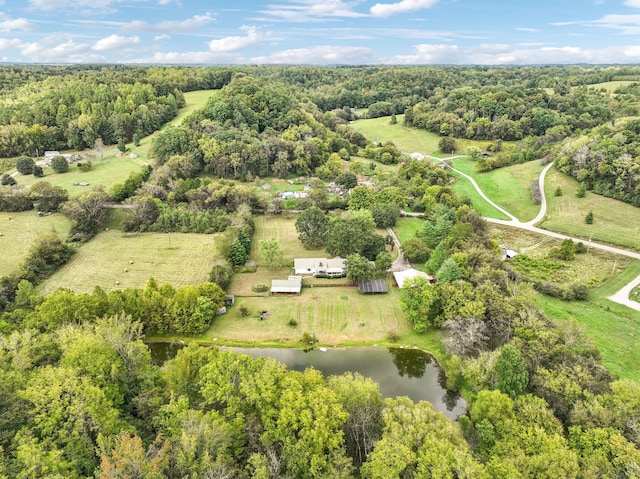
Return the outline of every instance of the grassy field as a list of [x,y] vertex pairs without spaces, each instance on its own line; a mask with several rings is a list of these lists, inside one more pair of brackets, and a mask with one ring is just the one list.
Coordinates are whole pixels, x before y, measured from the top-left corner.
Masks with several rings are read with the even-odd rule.
[[259,241],[268,239],[273,236],[280,244],[280,246],[284,253],[283,262],[293,264],[293,259],[297,257],[325,257],[327,254],[324,249],[312,250],[307,250],[298,239],[298,234],[295,227],[295,222],[298,215],[290,215],[285,214],[276,216],[254,216],[255,230],[252,249],[251,258],[259,262]]
[[12,274],[17,270],[19,265],[25,258],[38,235],[54,231],[63,239],[67,236],[71,225],[68,219],[60,214],[54,214],[40,218],[34,210],[16,213],[0,213],[0,248],[3,252],[0,256],[0,276]]
[[[390,288],[390,293],[381,295],[360,295],[356,287],[303,287],[301,296],[286,297],[236,297],[236,305],[226,314],[217,319],[207,334],[210,338],[223,338],[228,341],[246,343],[269,342],[287,344],[297,343],[304,332],[313,332],[322,344],[374,343],[384,341],[389,331],[394,331],[400,335],[409,335],[410,329],[400,308],[398,288]],[[248,317],[241,317],[240,307],[246,307],[252,314]],[[257,316],[263,311],[269,311],[270,317],[265,320],[259,320]],[[288,326],[288,322],[293,319],[298,323],[295,327]]]
[[385,142],[391,140],[401,151],[406,153],[419,152],[423,154],[431,154],[438,151],[438,144],[440,137],[432,133],[414,128],[403,127],[404,115],[397,115],[397,124],[394,125],[390,124],[390,117],[385,117],[356,121],[352,125],[355,129],[361,133],[370,141]]
[[396,226],[393,227],[394,232],[400,241],[402,243],[406,241],[411,238],[415,237],[416,232],[423,226],[424,220],[420,218],[414,218],[404,217],[397,220]]
[[602,307],[591,302],[566,302],[556,299],[540,296],[539,307],[551,318],[556,321],[573,320],[584,326],[589,337],[591,337],[601,352],[602,362],[611,372],[622,378],[640,381],[640,367],[638,367],[638,351],[640,347],[640,314],[628,308],[624,308],[627,314],[623,315],[606,307]]
[[[473,177],[486,195],[499,205],[522,221],[527,221],[534,218],[539,210],[539,205],[535,205],[531,199],[530,185],[531,181],[538,178],[543,168],[538,161],[534,161],[498,169],[485,173],[477,173],[475,169],[475,161],[465,158],[452,159],[452,165],[457,169]],[[483,216],[487,216],[502,219],[507,219],[476,194],[469,191],[474,189],[466,182],[469,186],[457,185],[466,181],[460,180],[456,184],[456,188],[460,189],[459,193],[466,193]],[[495,212],[501,216],[494,216],[491,212]]]
[[589,88],[599,89],[597,90],[604,89],[610,93],[614,93],[619,87],[624,86],[630,85],[634,83],[639,83],[635,81],[623,80],[618,81],[611,81],[588,85]]
[[217,257],[216,235],[183,234],[179,233],[164,234],[147,233],[136,235],[127,235],[117,231],[111,230],[102,232],[89,242],[81,246],[68,264],[64,266],[41,285],[41,292],[48,293],[62,287],[69,288],[77,292],[91,292],[96,285],[103,287],[107,291],[117,288],[142,288],[151,276],[161,283],[169,283],[175,286],[190,284],[198,284],[208,279],[208,275]]
[[[588,285],[592,289],[598,287],[615,278],[633,262],[630,258],[619,256],[600,250],[591,249],[588,254],[577,255],[573,261],[556,261],[563,265],[562,269],[553,273],[554,276],[547,279],[566,284],[578,281]],[[547,258],[550,249],[555,246],[560,246],[561,240],[523,230],[490,224],[491,237],[500,244],[505,244],[511,249],[535,259],[542,259]]]
[[[640,208],[612,199],[588,192],[584,198],[576,198],[578,183],[574,178],[552,169],[547,175],[545,189],[548,201],[548,212],[547,216],[540,226],[547,229],[587,239],[591,236],[594,241],[600,241],[640,250]],[[585,223],[584,218],[591,210],[594,215],[594,222],[590,225]],[[554,197],[554,191],[559,187],[563,190],[563,195],[559,197]]]

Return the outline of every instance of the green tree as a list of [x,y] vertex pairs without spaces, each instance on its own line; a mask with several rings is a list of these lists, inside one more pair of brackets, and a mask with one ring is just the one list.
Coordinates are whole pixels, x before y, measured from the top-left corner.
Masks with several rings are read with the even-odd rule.
[[229,261],[235,266],[244,265],[248,259],[248,255],[246,250],[240,240],[236,237],[231,244],[230,255]]
[[443,320],[440,316],[441,308],[438,290],[431,285],[427,279],[421,277],[411,280],[405,281],[401,293],[400,303],[407,315],[407,319],[415,331],[419,333],[424,332],[431,327],[437,327],[441,326]]
[[349,196],[349,210],[355,210],[364,209],[368,208],[375,203],[376,199],[376,189],[366,186],[356,186],[351,192]]
[[215,265],[212,269],[209,276],[209,281],[218,285],[221,289],[226,290],[230,284],[231,278],[231,273],[228,268],[223,265]]
[[439,150],[444,153],[453,154],[456,150],[457,146],[455,141],[453,138],[447,137],[445,136],[440,139],[438,145]]
[[376,203],[369,208],[372,214],[374,220],[378,228],[387,228],[395,225],[400,215],[400,208],[393,204]]
[[51,163],[51,168],[57,173],[62,173],[67,172],[69,168],[69,164],[64,156],[56,156],[52,158]]
[[386,251],[382,251],[376,256],[375,265],[375,270],[379,273],[383,273],[390,269],[393,263],[393,258],[392,260],[391,254]]
[[408,261],[414,263],[425,263],[429,258],[431,250],[421,238],[413,237],[403,242],[401,247],[404,258]]
[[44,172],[41,166],[37,165],[36,164],[33,168],[32,172],[35,178],[36,177],[42,177],[44,176]]
[[522,356],[518,348],[508,344],[503,346],[497,359],[494,368],[496,380],[496,387],[502,392],[506,394],[513,399],[525,392],[528,385],[529,378],[526,361]]
[[473,160],[477,160],[478,159],[482,156],[482,152],[479,148],[475,146],[470,146],[472,147],[467,148],[466,154]]
[[30,197],[37,205],[37,211],[57,211],[62,203],[68,200],[68,191],[59,186],[54,186],[45,181],[38,181],[31,186],[30,191]]
[[581,182],[578,186],[576,193],[576,196],[579,198],[585,198],[587,189],[585,183],[583,183]]
[[450,257],[445,260],[437,271],[435,277],[438,284],[446,283],[450,283],[462,278],[462,271],[458,264],[453,258]]
[[100,457],[100,467],[95,472],[95,478],[102,479],[129,478],[134,479],[163,479],[167,477],[165,471],[168,464],[168,451],[170,446],[168,442],[158,438],[146,449],[143,444],[141,438],[126,432],[122,432],[116,436],[106,437],[102,435],[98,437],[98,449]]
[[433,251],[425,265],[428,271],[434,274],[438,271],[444,262],[448,257],[447,251],[445,247],[440,243]]
[[259,241],[259,249],[260,255],[264,261],[267,266],[271,268],[277,267],[281,264],[283,256],[283,252],[278,241],[273,236],[268,239]]
[[348,279],[353,283],[363,280],[368,280],[372,278],[374,271],[374,267],[368,259],[356,253],[350,255],[346,257],[345,267]]
[[588,224],[593,224],[594,220],[594,215],[592,211],[589,211],[585,217],[585,223]]
[[[331,218],[325,237],[325,244],[328,252],[333,255],[338,255],[344,257],[354,253],[359,253],[366,256],[364,251],[371,241],[375,224],[370,211],[366,210],[360,210],[356,211],[347,211],[339,216]],[[373,256],[377,255],[377,250]]]
[[339,175],[336,179],[336,183],[342,187],[346,189],[356,188],[358,181],[357,176],[351,172],[346,172]]
[[24,175],[28,175],[33,173],[33,169],[35,165],[35,161],[31,158],[26,156],[21,156],[16,161],[16,168],[19,173]]
[[88,234],[95,234],[99,228],[107,218],[107,211],[106,206],[110,199],[108,195],[101,186],[85,192],[70,200],[65,205],[63,211],[65,215],[75,222],[74,227],[76,231]]

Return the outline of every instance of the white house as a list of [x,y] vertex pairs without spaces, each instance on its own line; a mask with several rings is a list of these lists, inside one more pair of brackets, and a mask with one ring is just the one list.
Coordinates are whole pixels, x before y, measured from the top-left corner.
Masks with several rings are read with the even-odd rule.
[[345,260],[339,256],[331,259],[321,258],[298,258],[294,259],[294,273],[297,275],[305,275],[335,277],[341,277],[345,275]]

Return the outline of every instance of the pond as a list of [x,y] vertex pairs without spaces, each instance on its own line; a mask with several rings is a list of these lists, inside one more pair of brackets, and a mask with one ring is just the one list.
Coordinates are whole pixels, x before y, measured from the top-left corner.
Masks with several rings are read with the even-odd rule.
[[[430,354],[417,349],[401,348],[356,347],[352,348],[329,348],[325,351],[316,349],[306,352],[301,349],[277,348],[223,348],[257,357],[265,357],[272,358],[287,365],[290,369],[301,371],[311,366],[322,372],[325,376],[342,374],[346,372],[357,372],[376,381],[383,397],[407,396],[416,402],[422,400],[430,402],[436,410],[453,419],[466,411],[466,402],[457,394],[448,391],[442,386],[444,378],[440,369]],[[161,363],[175,355],[182,345],[169,343],[148,343],[155,363]]]

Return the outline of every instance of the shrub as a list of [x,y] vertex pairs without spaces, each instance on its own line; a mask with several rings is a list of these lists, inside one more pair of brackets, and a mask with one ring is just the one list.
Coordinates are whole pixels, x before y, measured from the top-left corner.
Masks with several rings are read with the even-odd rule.
[[260,285],[255,285],[251,288],[253,292],[260,293],[268,291],[268,286],[263,284],[258,284]]
[[591,210],[585,217],[585,223],[588,224],[593,224],[594,218],[593,212]]
[[298,322],[294,319],[289,319],[288,323],[287,323],[289,327],[295,328],[298,324]]
[[35,177],[42,177],[45,175],[41,166],[35,165],[33,168],[32,172]]
[[62,173],[67,172],[69,168],[69,164],[64,156],[55,156],[51,161],[51,166],[53,170],[57,173]]
[[87,172],[91,170],[92,166],[92,162],[90,161],[85,161],[87,162],[79,163],[77,165],[81,172]]
[[4,174],[0,179],[0,185],[11,186],[18,184],[14,177],[8,174]]
[[18,172],[24,175],[32,174],[35,163],[32,158],[25,156],[21,156],[16,161],[16,168]]
[[532,198],[533,203],[537,205],[541,203],[541,193],[539,184],[538,180],[532,180],[530,187]]
[[563,195],[563,193],[561,187],[557,187],[557,188],[554,193],[554,196],[559,197]]
[[587,248],[583,242],[578,242],[575,246],[575,253],[578,254],[583,254],[587,253]]
[[576,192],[576,196],[579,198],[581,198],[585,197],[586,193],[586,186],[584,183],[580,183]]
[[395,330],[392,330],[387,332],[387,340],[390,342],[395,343],[399,340],[399,336]]
[[250,316],[251,312],[250,311],[247,307],[243,306],[241,307],[240,308],[240,312],[242,317],[246,317]]
[[221,289],[226,290],[230,283],[231,277],[229,269],[222,265],[215,265],[212,269],[209,276],[209,281],[218,285]]

